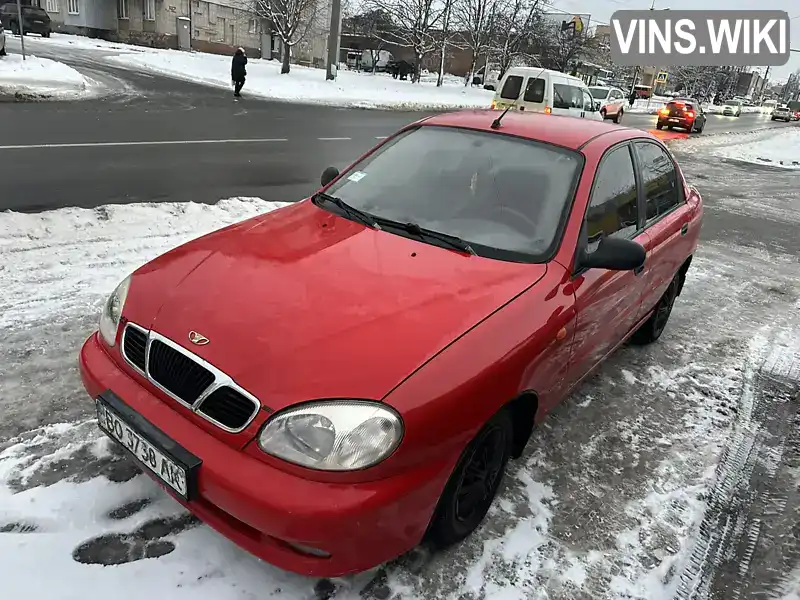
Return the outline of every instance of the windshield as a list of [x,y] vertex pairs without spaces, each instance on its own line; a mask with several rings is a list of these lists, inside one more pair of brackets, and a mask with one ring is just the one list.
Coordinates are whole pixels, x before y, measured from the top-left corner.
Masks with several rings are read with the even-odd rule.
[[733,106],[741,106],[742,104],[742,102],[737,100],[733,100],[729,102],[728,105]]
[[[372,216],[405,223],[414,222],[423,228],[458,237],[469,243],[478,255],[506,260],[540,262],[545,261],[557,242],[563,219],[571,203],[582,163],[579,153],[547,144],[499,134],[444,127],[426,126],[402,134],[356,165],[325,192]],[[405,234],[386,226],[391,233]]]
[[594,99],[602,100],[607,98],[610,90],[601,88],[589,88],[592,95]]
[[23,6],[22,9],[23,14],[29,15],[42,16],[48,16],[45,10],[39,7]]

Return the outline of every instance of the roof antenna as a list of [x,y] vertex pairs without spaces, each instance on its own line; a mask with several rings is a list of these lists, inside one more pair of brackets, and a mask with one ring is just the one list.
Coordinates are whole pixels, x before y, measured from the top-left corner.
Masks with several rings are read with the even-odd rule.
[[[495,130],[499,129],[501,125],[501,122],[504,117],[511,109],[515,107],[519,99],[523,94],[523,90],[520,90],[520,92],[516,99],[491,123],[491,128]],[[545,69],[543,67],[535,77],[529,79],[529,81],[538,79]]]

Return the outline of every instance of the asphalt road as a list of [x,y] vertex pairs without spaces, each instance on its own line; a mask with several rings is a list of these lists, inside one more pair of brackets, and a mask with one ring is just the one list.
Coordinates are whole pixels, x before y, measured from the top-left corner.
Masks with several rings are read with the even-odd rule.
[[[223,197],[258,196],[270,201],[294,201],[315,190],[322,170],[331,165],[342,167],[401,126],[423,117],[427,113],[354,109],[284,103],[246,98],[236,103],[228,91],[106,65],[101,52],[49,46],[47,40],[26,37],[26,47],[38,55],[64,61],[106,86],[109,94],[99,99],[67,102],[0,103],[0,180],[4,192],[0,198],[0,210],[36,211],[67,206],[93,207],[101,204],[158,201],[214,202]],[[737,119],[712,115],[703,135],[785,125],[771,122],[763,116],[745,115]],[[624,124],[645,129],[653,128],[655,116],[628,114]],[[686,134],[653,131],[659,135],[678,138]],[[9,37],[9,50],[18,50],[18,40]]]

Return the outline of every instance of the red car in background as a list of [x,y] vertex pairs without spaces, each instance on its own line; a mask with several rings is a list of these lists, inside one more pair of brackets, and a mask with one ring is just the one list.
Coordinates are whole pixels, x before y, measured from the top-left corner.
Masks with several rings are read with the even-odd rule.
[[403,128],[341,173],[331,167],[323,174],[322,191],[299,203],[235,224],[180,246],[137,269],[116,288],[102,310],[99,328],[80,349],[80,367],[85,388],[95,401],[100,428],[130,451],[142,468],[193,513],[246,550],[282,568],[313,576],[337,576],[365,570],[403,554],[423,541],[442,548],[464,539],[482,522],[499,487],[508,460],[522,455],[534,426],[616,348],[629,339],[642,344],[659,339],[683,286],[701,231],[703,203],[666,147],[648,132],[560,116],[468,111],[431,117]]

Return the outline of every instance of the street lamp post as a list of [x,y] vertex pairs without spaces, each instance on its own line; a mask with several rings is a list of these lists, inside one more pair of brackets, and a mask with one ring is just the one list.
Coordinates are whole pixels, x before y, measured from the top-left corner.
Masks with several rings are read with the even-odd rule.
[[24,41],[24,24],[22,16],[21,0],[17,0],[17,5],[18,21],[17,19],[18,27],[17,25],[19,36],[20,34],[20,40],[23,59],[25,62],[26,56]]

